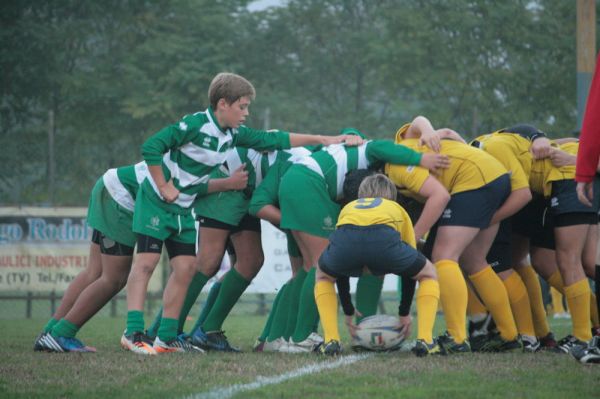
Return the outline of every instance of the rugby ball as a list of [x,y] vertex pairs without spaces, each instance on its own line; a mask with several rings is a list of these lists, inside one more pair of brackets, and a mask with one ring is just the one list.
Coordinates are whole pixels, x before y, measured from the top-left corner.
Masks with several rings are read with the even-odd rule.
[[357,326],[356,334],[353,338],[353,346],[357,349],[364,349],[374,351],[390,351],[399,349],[404,340],[403,331],[398,329],[399,320],[398,317],[387,315],[375,315],[364,318]]

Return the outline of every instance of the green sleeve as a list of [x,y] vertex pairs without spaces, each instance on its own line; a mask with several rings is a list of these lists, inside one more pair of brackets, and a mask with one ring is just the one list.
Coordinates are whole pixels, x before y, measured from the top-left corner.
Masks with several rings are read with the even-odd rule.
[[178,123],[167,126],[146,140],[142,146],[142,156],[148,165],[160,165],[164,154],[170,150],[180,147],[184,144],[193,140],[197,133],[198,123],[195,117],[191,116],[186,116]]
[[282,167],[288,168],[282,163],[275,163],[269,170],[265,177],[259,185],[254,191],[250,202],[249,213],[254,216],[264,207],[268,205],[273,205],[278,206],[279,185],[283,172]]
[[413,165],[417,166],[421,163],[422,154],[407,147],[400,144],[396,144],[391,141],[385,140],[374,140],[366,144],[366,154],[368,161],[372,164],[382,162],[403,165]]
[[260,151],[268,151],[288,149],[291,148],[290,143],[290,136],[289,132],[281,131],[276,131],[270,132],[259,130],[254,130],[243,125],[238,129],[238,133],[234,137],[233,146],[236,146],[250,148]]

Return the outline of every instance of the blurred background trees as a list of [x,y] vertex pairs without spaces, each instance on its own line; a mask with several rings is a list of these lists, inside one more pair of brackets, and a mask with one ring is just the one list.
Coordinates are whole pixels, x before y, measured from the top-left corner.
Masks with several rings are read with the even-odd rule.
[[171,0],[165,1],[107,0],[102,2],[19,0],[4,0],[0,5],[0,147],[2,163],[0,174],[0,204],[86,205],[91,185],[108,168],[140,161],[139,147],[145,138],[187,113],[203,110],[208,106],[206,92],[212,76],[221,71],[237,72],[254,82],[258,96],[251,108],[250,126],[333,134],[346,126],[358,127],[372,137],[391,137],[398,127],[420,114],[430,117],[435,126],[450,126],[470,138],[520,121],[535,124],[554,137],[568,136],[576,127],[576,3],[559,0],[520,1],[460,0],[352,0],[288,0],[259,11],[250,11],[246,0]]

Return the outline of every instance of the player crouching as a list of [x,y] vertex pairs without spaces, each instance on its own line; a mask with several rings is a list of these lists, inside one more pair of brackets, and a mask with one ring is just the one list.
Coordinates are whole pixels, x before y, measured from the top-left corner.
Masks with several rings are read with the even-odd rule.
[[[439,298],[439,286],[435,269],[432,263],[416,250],[416,246],[413,226],[407,213],[396,201],[397,192],[394,184],[385,175],[377,174],[365,178],[359,188],[358,199],[346,205],[341,211],[336,230],[330,237],[330,244],[320,257],[316,276],[315,297],[325,336],[325,342],[319,349],[320,353],[328,355],[338,355],[341,351],[340,338],[337,321],[337,298],[333,284],[337,279],[340,296],[346,316],[351,316],[354,312],[349,293],[348,284],[339,284],[349,278],[360,276],[365,268],[374,275],[381,276],[390,273],[402,276],[407,275],[418,281],[417,301],[418,326],[416,346],[413,351],[419,357],[442,352],[432,334]],[[410,321],[410,315],[401,317],[399,329],[408,332]],[[351,335],[356,328],[351,317],[346,318]]]

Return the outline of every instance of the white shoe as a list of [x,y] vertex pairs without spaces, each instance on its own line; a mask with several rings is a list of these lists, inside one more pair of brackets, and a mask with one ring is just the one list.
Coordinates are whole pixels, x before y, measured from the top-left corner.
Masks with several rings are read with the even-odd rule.
[[263,347],[262,351],[265,352],[279,352],[281,347],[287,345],[287,341],[282,337],[281,337],[271,341],[265,341]]
[[286,346],[282,346],[279,351],[287,353],[309,353],[315,351],[323,342],[323,338],[315,333],[311,333],[305,340],[298,342],[294,342],[291,337]]

